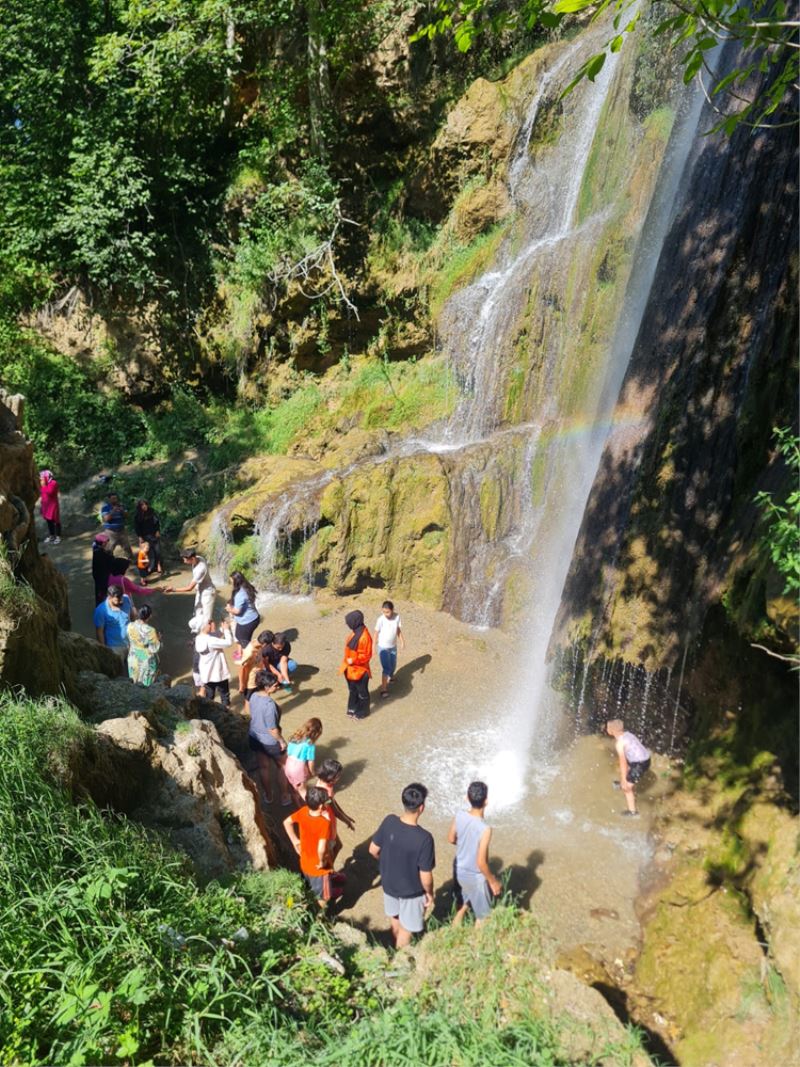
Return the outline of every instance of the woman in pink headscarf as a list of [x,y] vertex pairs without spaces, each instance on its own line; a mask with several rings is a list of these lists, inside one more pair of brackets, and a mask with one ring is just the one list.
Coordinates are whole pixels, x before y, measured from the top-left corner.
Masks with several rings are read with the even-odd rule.
[[52,472],[45,469],[40,472],[41,514],[47,524],[49,533],[44,539],[44,543],[60,544],[61,538],[60,506],[59,499],[59,486]]

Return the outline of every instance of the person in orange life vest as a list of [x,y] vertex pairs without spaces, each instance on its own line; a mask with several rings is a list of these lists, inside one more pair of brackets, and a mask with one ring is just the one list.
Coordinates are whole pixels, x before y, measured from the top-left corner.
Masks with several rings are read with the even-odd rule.
[[349,689],[347,715],[352,718],[363,719],[368,715],[370,707],[369,682],[371,675],[369,665],[373,650],[372,639],[368,629],[365,625],[363,613],[357,609],[345,615],[345,621],[351,631],[344,649],[344,658],[339,670],[344,676]]
[[137,554],[137,568],[140,580],[143,585],[147,585],[147,578],[150,572],[150,544],[144,536],[140,536]]

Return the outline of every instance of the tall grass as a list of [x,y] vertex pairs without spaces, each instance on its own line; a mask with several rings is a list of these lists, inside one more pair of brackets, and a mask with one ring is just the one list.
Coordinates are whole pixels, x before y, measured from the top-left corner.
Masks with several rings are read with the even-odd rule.
[[0,1063],[34,1063],[207,1062],[210,1047],[236,1022],[256,1017],[290,1042],[301,1024],[313,1023],[316,1011],[284,975],[307,954],[314,939],[329,943],[324,928],[311,915],[298,879],[284,872],[239,879],[226,888],[215,883],[201,890],[194,882],[183,859],[127,820],[102,813],[89,801],[75,804],[70,794],[73,765],[92,753],[92,733],[69,707],[58,701],[40,704],[7,696],[0,698],[0,982]]

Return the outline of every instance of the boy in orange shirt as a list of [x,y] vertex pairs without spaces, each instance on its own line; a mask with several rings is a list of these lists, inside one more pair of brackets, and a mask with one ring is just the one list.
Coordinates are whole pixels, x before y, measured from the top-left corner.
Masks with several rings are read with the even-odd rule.
[[[336,818],[328,805],[329,797],[327,791],[317,786],[308,786],[306,792],[306,804],[283,821],[284,828],[300,859],[300,869],[322,907],[330,896],[330,889],[326,894],[326,883],[333,872],[333,846],[337,836]],[[299,835],[295,830],[296,825]]]

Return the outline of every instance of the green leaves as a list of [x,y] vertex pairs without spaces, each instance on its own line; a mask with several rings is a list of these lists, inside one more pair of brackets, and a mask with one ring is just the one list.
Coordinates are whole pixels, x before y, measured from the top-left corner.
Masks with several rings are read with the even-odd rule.
[[761,508],[767,528],[763,542],[775,567],[784,579],[784,594],[800,593],[800,489],[797,482],[800,477],[800,438],[788,428],[775,428],[773,432],[778,452],[786,465],[792,487],[782,500],[773,493],[762,491],[756,495],[755,502]]
[[[668,34],[678,43],[685,42],[688,47],[682,59],[684,84],[688,84],[707,67],[705,56],[723,42],[733,39],[742,43],[743,64],[712,89],[715,95],[731,94],[757,70],[764,74],[772,70],[772,76],[761,84],[752,102],[735,98],[732,113],[723,117],[718,126],[730,133],[740,124],[770,126],[771,117],[781,110],[787,112],[784,121],[797,122],[799,117],[795,105],[797,84],[800,79],[800,53],[796,40],[798,23],[784,0],[757,0],[752,5],[745,0],[665,0],[669,16],[647,31],[657,36]],[[567,94],[585,79],[592,81],[603,67],[599,56],[620,51],[626,35],[635,31],[641,21],[643,6],[634,0],[556,0],[550,4],[541,0],[518,0],[503,23],[503,27],[518,21],[531,28],[538,25],[551,30],[568,18],[589,13],[594,23],[607,11],[613,11],[613,34],[609,38],[602,53],[597,53],[581,66],[566,88]],[[479,31],[497,32],[495,20],[489,16],[490,0],[439,0],[436,18],[418,31],[412,40],[450,32],[461,52],[470,49]]]

